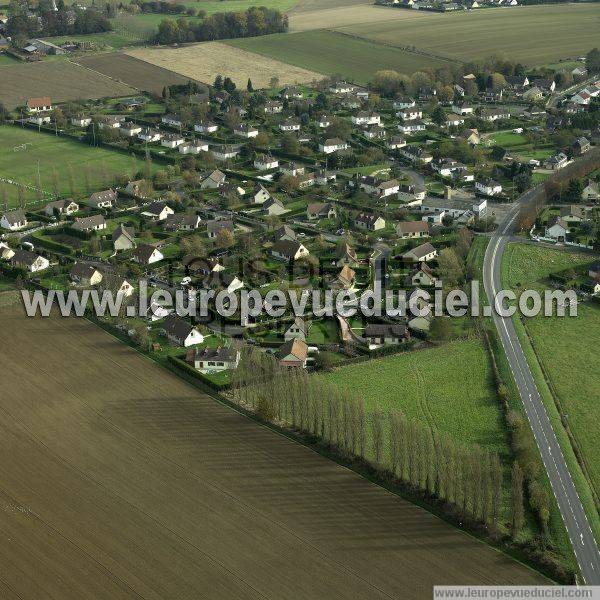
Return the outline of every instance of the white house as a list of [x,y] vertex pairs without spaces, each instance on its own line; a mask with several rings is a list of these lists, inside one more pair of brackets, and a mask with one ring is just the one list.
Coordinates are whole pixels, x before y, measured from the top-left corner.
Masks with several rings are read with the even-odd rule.
[[562,242],[566,241],[566,237],[569,232],[568,223],[559,217],[555,216],[550,218],[545,229],[545,237],[553,239],[558,242]]
[[154,221],[162,221],[166,219],[168,215],[174,214],[173,209],[163,202],[154,202],[149,205],[143,208],[141,215]]
[[280,162],[275,158],[271,156],[263,155],[258,155],[254,160],[254,166],[257,170],[262,171],[278,168]]
[[215,159],[222,161],[230,160],[236,157],[239,153],[239,149],[237,146],[229,145],[217,145],[212,147],[212,153]]
[[493,196],[501,194],[503,189],[501,184],[491,179],[487,179],[475,182],[475,189],[482,194],[488,196]]
[[194,345],[203,343],[204,337],[198,330],[186,321],[177,315],[172,314],[166,317],[163,326],[165,333],[169,341],[179,346],[188,347]]
[[164,255],[155,247],[151,245],[147,244],[142,244],[135,249],[133,253],[132,259],[133,261],[145,266],[158,262],[164,258]]
[[92,121],[91,117],[77,116],[75,116],[71,118],[71,124],[77,127],[86,127],[90,125]]
[[194,131],[201,133],[215,133],[218,129],[218,125],[210,121],[201,121],[194,125]]
[[28,251],[20,249],[17,249],[10,260],[12,266],[24,269],[31,273],[46,270],[49,266],[49,261],[45,258]]
[[188,351],[191,353],[188,360],[193,364],[194,368],[202,373],[214,373],[229,370],[236,369],[239,363],[240,357],[240,351],[232,348],[218,347],[206,347]]
[[296,260],[309,255],[309,251],[304,245],[297,241],[292,241],[284,239],[280,239],[271,247],[271,254],[276,258],[287,261],[292,260]]
[[126,122],[121,125],[120,130],[121,134],[127,137],[133,137],[138,135],[142,131],[142,127],[132,122]]
[[28,112],[32,113],[43,112],[52,110],[52,103],[50,97],[41,97],[37,98],[31,98],[27,100],[26,105]]
[[235,136],[243,137],[248,139],[256,137],[258,134],[258,129],[250,125],[242,123],[234,127],[233,132]]
[[181,127],[182,123],[180,118],[176,115],[172,114],[166,114],[161,118],[161,122],[167,125],[175,127]]
[[188,142],[185,142],[179,146],[179,152],[182,154],[198,154],[201,152],[206,152],[209,150],[209,146],[207,142],[196,140],[192,140]]
[[427,262],[434,259],[437,255],[437,251],[431,243],[427,242],[426,243],[416,247],[408,251],[401,256],[405,261],[420,262]]
[[157,130],[149,128],[145,128],[137,134],[137,138],[145,142],[151,143],[160,141],[163,136],[161,132]]
[[28,222],[27,218],[24,213],[22,209],[18,209],[5,212],[0,219],[0,225],[3,229],[7,229],[11,231],[16,231],[23,228],[27,226]]
[[161,146],[173,149],[181,145],[185,142],[185,138],[181,135],[177,134],[167,134],[161,141]]
[[410,121],[414,120],[421,119],[423,115],[422,111],[416,107],[412,107],[399,110],[396,114],[396,116],[401,117],[405,121]]
[[380,115],[374,112],[361,111],[351,117],[352,123],[356,125],[381,125],[381,119]]
[[338,138],[329,138],[320,143],[319,144],[319,151],[327,154],[335,152],[341,150],[345,150],[349,147],[348,143]]
[[279,124],[279,130],[286,132],[296,131],[300,131],[301,127],[301,123],[297,118],[290,117],[285,120]]

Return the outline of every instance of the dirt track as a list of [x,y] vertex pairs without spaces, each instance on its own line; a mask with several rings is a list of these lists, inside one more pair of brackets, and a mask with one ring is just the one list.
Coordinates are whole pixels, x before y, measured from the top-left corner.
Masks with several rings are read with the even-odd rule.
[[3,379],[0,395],[0,598],[9,600],[158,599],[337,599],[430,598],[433,583],[541,583],[542,577],[345,469],[247,419],[198,392],[85,321],[74,319],[24,319],[12,307],[0,309],[0,340]]

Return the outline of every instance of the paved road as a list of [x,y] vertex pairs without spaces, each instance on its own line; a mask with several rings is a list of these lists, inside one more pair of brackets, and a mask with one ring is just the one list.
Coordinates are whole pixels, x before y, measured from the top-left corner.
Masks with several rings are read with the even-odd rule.
[[[511,318],[494,313],[493,318],[498,330],[530,423],[577,559],[583,580],[588,585],[600,585],[600,553],[570,473],[518,338]],[[504,250],[508,240],[514,231],[519,205],[517,204],[507,215],[490,241],[485,256],[483,273],[485,290],[490,302],[502,288],[501,277],[501,263]],[[523,203],[531,199],[532,193],[527,191],[518,202]]]

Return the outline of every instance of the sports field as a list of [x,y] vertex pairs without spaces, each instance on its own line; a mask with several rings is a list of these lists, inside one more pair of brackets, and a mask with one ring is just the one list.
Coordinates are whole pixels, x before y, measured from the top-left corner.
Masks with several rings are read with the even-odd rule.
[[507,440],[498,403],[491,386],[491,374],[489,360],[483,345],[478,339],[453,341],[439,347],[396,355],[335,369],[327,378],[341,387],[361,394],[364,398],[368,409],[380,408],[386,411],[399,408],[408,418],[415,418],[441,431],[448,433],[461,442],[480,445],[503,454],[507,453]]
[[[415,12],[419,15],[403,19],[391,18],[387,21],[367,22],[362,21],[338,29],[375,41],[398,46],[412,46],[444,56],[461,59],[466,61],[485,58],[496,53],[531,65],[548,63],[566,57],[576,57],[598,45],[598,32],[600,28],[600,3],[580,3],[461,11],[451,14]],[[389,8],[389,12],[408,12],[401,9]]]
[[26,319],[9,309],[0,312],[0,341],[5,348],[3,392],[0,398],[0,451],[11,460],[0,461],[1,526],[2,530],[0,595],[8,600],[38,600],[42,598],[114,600],[137,598],[220,599],[346,599],[431,598],[433,583],[543,584],[541,576],[348,470],[246,418],[202,394],[85,321],[74,319]]
[[295,66],[313,70],[328,75],[341,75],[360,83],[367,83],[377,70],[392,69],[405,73],[412,73],[426,67],[439,67],[447,63],[442,61],[400,50],[400,49],[371,42],[328,31],[308,31],[303,33],[287,34],[279,34],[250,38],[231,40],[226,43],[234,47],[277,59]]
[[[126,154],[103,148],[95,148],[68,138],[60,137],[30,129],[24,129],[12,126],[0,126],[0,177],[22,184],[37,186],[38,166],[43,190],[53,193],[57,184],[60,195],[84,195],[103,187],[113,185],[115,177],[123,175],[130,177],[144,167],[143,161]],[[4,198],[4,189],[8,194],[9,203],[16,204],[18,199],[17,186],[0,182],[0,198]],[[26,192],[25,199],[29,202],[37,202],[37,193],[31,190]]]
[[306,68],[300,68],[277,59],[247,52],[234,46],[219,42],[206,42],[178,48],[136,48],[128,50],[126,54],[189,78],[211,84],[218,74],[231,77],[237,86],[244,87],[250,77],[255,88],[268,87],[270,79],[275,76],[281,84],[309,83],[322,78],[321,74]]

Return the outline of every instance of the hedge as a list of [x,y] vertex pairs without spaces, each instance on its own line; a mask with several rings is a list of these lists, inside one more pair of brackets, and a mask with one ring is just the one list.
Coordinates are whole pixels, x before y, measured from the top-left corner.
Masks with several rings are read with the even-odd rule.
[[40,237],[34,235],[33,238],[37,245],[49,250],[52,251],[63,254],[67,254],[69,255],[73,253],[73,248],[65,244],[60,243],[46,238]]

